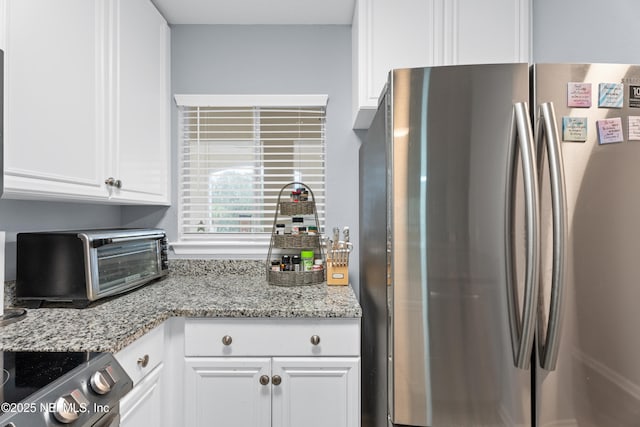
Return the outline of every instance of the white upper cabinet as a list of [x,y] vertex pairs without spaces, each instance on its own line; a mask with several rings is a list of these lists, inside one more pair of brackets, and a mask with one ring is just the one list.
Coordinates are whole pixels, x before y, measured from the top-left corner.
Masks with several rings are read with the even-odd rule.
[[380,94],[386,82],[389,70],[395,68],[434,65],[434,46],[428,41],[434,39],[434,23],[433,0],[356,0],[352,29],[352,101],[355,108],[353,119],[354,129],[368,128],[376,111]]
[[[44,200],[59,200],[108,203],[169,204],[169,101],[168,70],[169,28],[149,0],[122,0],[123,7],[115,0],[0,0],[0,12],[5,50],[5,96],[4,185],[2,197]],[[120,187],[105,183],[111,177]]]
[[104,181],[106,148],[105,121],[106,92],[105,88],[106,28],[101,18],[105,13],[102,0],[67,0],[63,3],[43,0],[5,0],[5,35],[6,45],[5,58],[6,84],[5,88],[4,183],[4,197],[20,196],[38,199],[63,192],[70,199],[98,198],[105,197]]
[[444,37],[445,44],[443,65],[528,62],[530,49],[530,0],[492,0],[480,2],[476,0],[446,1]]
[[170,65],[169,42],[169,26],[149,0],[114,0],[116,22],[115,29],[115,49],[117,53],[113,71],[115,81],[113,118],[115,122],[113,127],[114,163],[112,168],[114,177],[120,180],[122,186],[113,190],[112,198],[124,201],[143,201],[169,204],[170,168],[170,90],[168,77]]
[[462,0],[356,0],[352,29],[352,75],[353,127],[357,129],[368,129],[376,110],[379,97],[387,80],[389,71],[396,68],[483,63],[529,62],[529,30],[530,0],[490,0],[483,2]]

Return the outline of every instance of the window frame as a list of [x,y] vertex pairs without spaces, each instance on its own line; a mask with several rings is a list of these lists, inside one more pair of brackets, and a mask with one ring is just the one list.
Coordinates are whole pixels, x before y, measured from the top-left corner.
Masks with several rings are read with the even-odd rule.
[[[206,255],[213,258],[254,259],[263,259],[267,256],[270,240],[270,233],[249,233],[245,235],[237,233],[221,233],[217,235],[208,234],[201,236],[190,234],[187,238],[184,234],[180,222],[183,212],[178,190],[177,211],[177,241],[171,242],[171,246],[177,255],[192,257]],[[181,94],[180,94],[175,94],[174,98],[178,107],[326,107],[328,102],[328,95],[316,94],[260,95]],[[177,167],[177,181],[181,179],[181,168]],[[178,146],[181,147],[183,141],[181,136],[178,136]],[[178,162],[181,162],[180,147],[178,153]],[[178,123],[178,134],[181,125]],[[325,181],[325,195],[326,193],[326,179]]]

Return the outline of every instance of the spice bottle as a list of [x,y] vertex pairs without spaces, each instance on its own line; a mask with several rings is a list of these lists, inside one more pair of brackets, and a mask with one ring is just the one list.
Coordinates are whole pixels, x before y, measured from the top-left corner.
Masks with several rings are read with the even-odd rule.
[[290,256],[288,255],[283,255],[281,259],[281,266],[280,271],[291,271]]
[[298,272],[302,271],[301,259],[299,255],[293,255],[292,258],[292,263],[293,271]]
[[306,251],[301,251],[301,254],[300,254],[302,261],[303,268],[301,269],[304,271],[312,271],[313,267],[314,259],[314,252],[309,250],[304,250]]
[[291,232],[292,235],[296,235],[300,234],[300,227],[302,227],[304,223],[304,218],[302,217],[292,217],[291,219],[292,223],[292,227]]

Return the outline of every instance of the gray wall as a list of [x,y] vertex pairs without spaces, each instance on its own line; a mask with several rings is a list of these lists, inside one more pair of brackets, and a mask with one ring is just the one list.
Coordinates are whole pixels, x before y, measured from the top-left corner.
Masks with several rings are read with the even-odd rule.
[[[326,134],[327,144],[327,227],[349,225],[352,230],[351,241],[358,242],[358,150],[360,142],[351,127],[351,26],[294,26],[176,25],[172,27],[172,92],[183,94],[328,94]],[[144,225],[152,219],[159,221],[157,225],[166,229],[170,241],[177,238],[176,208],[177,204],[176,173],[174,168],[172,208],[161,211],[155,208],[135,207],[124,207],[122,212],[124,225]],[[358,276],[357,247],[351,257],[350,280],[357,292]],[[177,165],[177,110],[174,104],[172,121],[173,129],[173,164]]]
[[533,62],[575,62],[640,63],[640,36],[637,29],[637,22],[640,15],[640,2],[636,0],[609,0],[605,2],[598,0],[532,0]]
[[5,280],[14,280],[16,267],[16,233],[24,231],[60,230],[70,229],[115,227],[121,224],[121,208],[117,206],[94,205],[56,202],[44,202],[0,199],[0,230],[6,231]]

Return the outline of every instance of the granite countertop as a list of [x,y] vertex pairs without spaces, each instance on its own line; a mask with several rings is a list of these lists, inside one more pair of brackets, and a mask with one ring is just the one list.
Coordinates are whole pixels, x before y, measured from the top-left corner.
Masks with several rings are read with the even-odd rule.
[[288,287],[267,285],[263,262],[233,261],[218,262],[204,261],[175,261],[170,265],[171,272],[167,277],[125,294],[97,301],[85,309],[61,308],[50,308],[28,309],[26,317],[18,322],[0,327],[0,351],[83,351],[116,352],[128,345],[170,317],[283,318],[360,318],[362,312],[351,286],[328,286],[324,284]]

